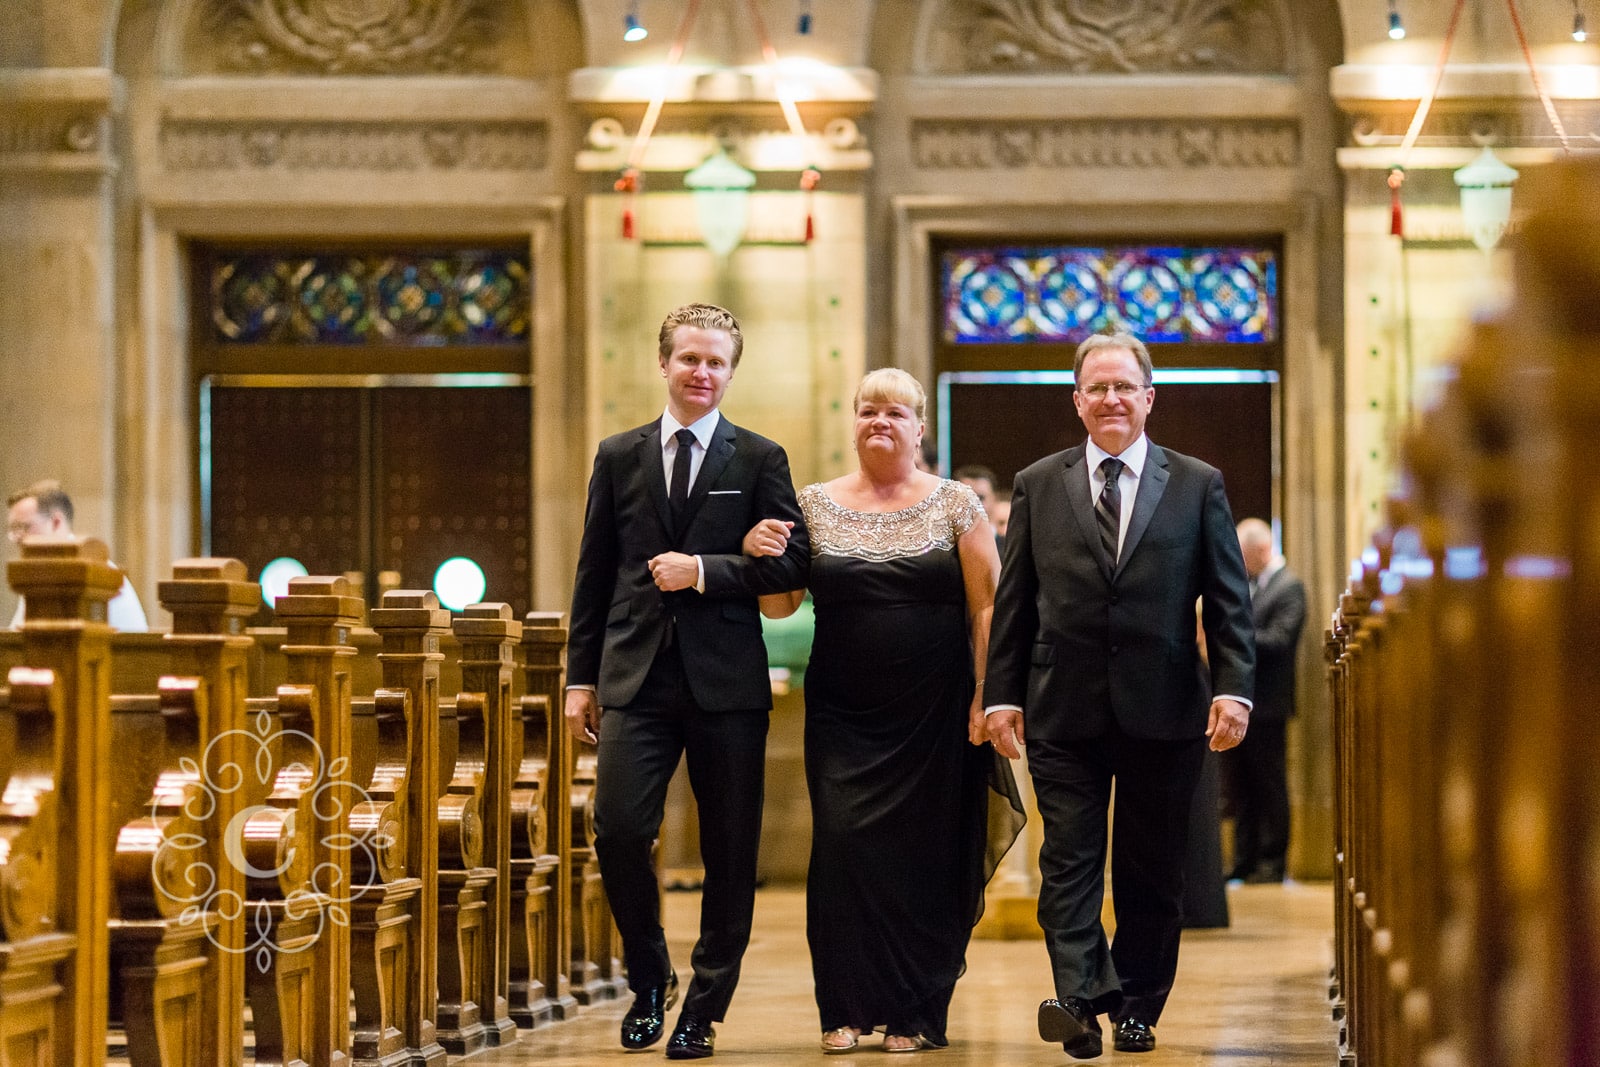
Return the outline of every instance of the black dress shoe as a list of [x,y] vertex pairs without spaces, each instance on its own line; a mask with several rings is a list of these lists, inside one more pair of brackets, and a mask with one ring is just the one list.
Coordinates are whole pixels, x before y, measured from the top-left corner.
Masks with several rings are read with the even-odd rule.
[[1116,1021],[1113,1033],[1115,1050],[1121,1052],[1137,1053],[1153,1051],[1156,1045],[1155,1033],[1150,1025],[1138,1019],[1128,1018]]
[[1038,1028],[1041,1039],[1050,1042],[1061,1042],[1068,1055],[1078,1059],[1094,1058],[1102,1053],[1102,1033],[1093,1008],[1087,1000],[1075,996],[1058,1000],[1053,999],[1042,1002],[1038,1011]]
[[638,1050],[651,1046],[661,1038],[664,1027],[664,1013],[674,1005],[678,998],[678,982],[675,974],[669,974],[667,982],[638,993],[633,1004],[623,1019],[621,1025],[621,1043],[625,1049]]
[[710,1021],[684,1011],[680,1017],[667,1043],[666,1057],[670,1059],[698,1059],[712,1056],[714,1051],[715,1033]]
[[1262,863],[1244,877],[1243,881],[1247,884],[1281,884],[1285,878],[1285,869],[1283,864],[1269,863]]

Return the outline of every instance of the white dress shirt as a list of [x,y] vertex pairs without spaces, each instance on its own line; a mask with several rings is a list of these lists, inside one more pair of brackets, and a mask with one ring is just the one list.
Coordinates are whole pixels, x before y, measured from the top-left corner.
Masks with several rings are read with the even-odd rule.
[[[691,446],[691,454],[688,490],[692,489],[705,458],[710,441],[720,421],[720,410],[715,409],[688,427],[684,427],[668,410],[664,411],[661,420],[661,440],[664,478],[670,495],[672,471],[679,446],[676,436],[679,429],[688,428],[696,440]],[[697,578],[694,590],[703,594],[705,590],[705,578],[703,560],[696,554]]]
[[[118,592],[107,603],[107,622],[114,630],[124,632],[148,632],[148,621],[136,592],[126,575]],[[15,614],[10,626],[11,630],[21,630],[25,619],[25,598],[19,598]]]

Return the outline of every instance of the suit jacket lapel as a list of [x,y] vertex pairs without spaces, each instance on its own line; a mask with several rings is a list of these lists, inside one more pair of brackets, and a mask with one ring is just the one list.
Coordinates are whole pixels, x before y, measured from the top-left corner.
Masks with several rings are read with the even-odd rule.
[[1087,472],[1084,466],[1086,447],[1081,445],[1067,451],[1063,473],[1069,505],[1085,541],[1098,564],[1103,576],[1109,581],[1112,576],[1111,562],[1102,545]]
[[659,418],[642,429],[636,453],[638,468],[661,523],[662,529],[669,542],[673,539],[673,527],[662,459],[661,434],[661,422]]
[[719,419],[701,466],[690,490],[679,534],[679,541],[690,526],[712,487],[734,454],[735,448],[736,429],[725,416]]
[[1133,511],[1120,554],[1117,570],[1119,574],[1126,566],[1147,529],[1169,479],[1168,462],[1165,452],[1152,442],[1148,444],[1145,467],[1139,480]]

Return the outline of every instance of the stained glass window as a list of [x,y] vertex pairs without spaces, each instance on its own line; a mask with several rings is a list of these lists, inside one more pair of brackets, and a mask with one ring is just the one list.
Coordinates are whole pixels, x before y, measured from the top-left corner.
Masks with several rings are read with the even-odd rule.
[[279,253],[220,254],[211,266],[212,322],[215,341],[234,344],[451,345],[524,343],[528,338],[530,302],[529,267],[526,255],[508,252],[474,250],[438,254],[384,253],[286,255]]
[[1278,316],[1278,266],[1276,252],[1266,248],[1118,246],[960,249],[944,252],[942,267],[944,339],[954,343],[1075,343],[1092,333],[1115,328],[1155,343],[1213,342],[1253,344],[1275,341]]

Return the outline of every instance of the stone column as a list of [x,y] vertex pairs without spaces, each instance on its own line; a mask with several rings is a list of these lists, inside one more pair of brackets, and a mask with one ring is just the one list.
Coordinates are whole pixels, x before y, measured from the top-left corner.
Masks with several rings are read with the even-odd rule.
[[[117,165],[111,151],[110,124],[121,103],[120,81],[108,70],[89,68],[41,69],[0,69],[0,279],[0,351],[6,385],[0,398],[0,487],[8,492],[45,477],[59,478],[75,500],[79,529],[110,538],[115,529],[118,379],[113,281],[112,179]],[[0,589],[0,608],[9,619],[15,601]],[[119,546],[117,559],[128,564],[131,556]]]

